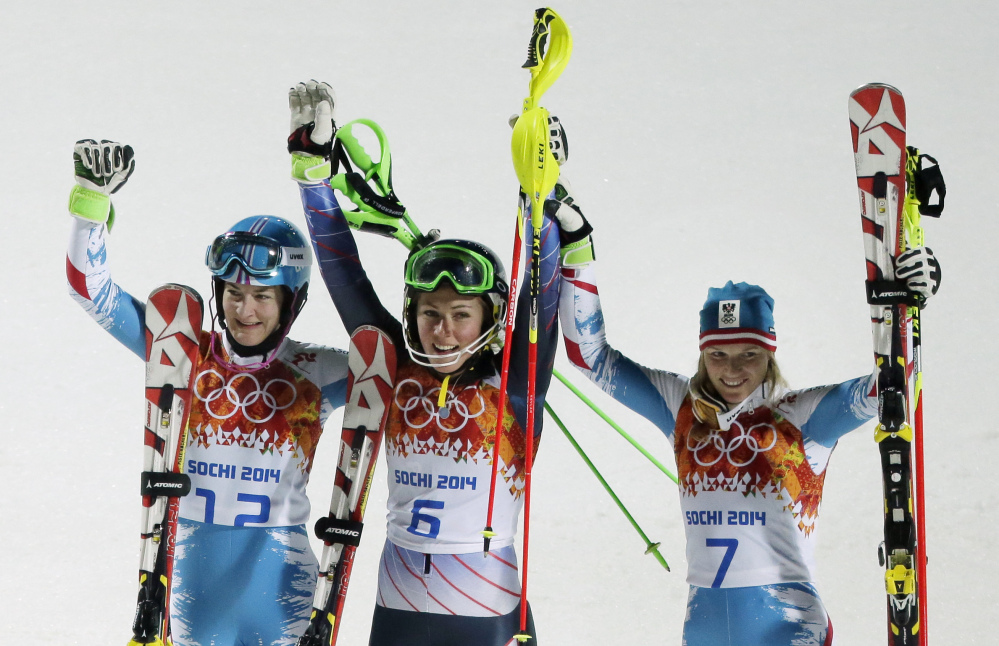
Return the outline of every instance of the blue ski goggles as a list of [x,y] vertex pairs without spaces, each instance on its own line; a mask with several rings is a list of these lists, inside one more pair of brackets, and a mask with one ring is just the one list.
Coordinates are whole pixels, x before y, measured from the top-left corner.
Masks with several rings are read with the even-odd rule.
[[310,258],[308,249],[283,247],[279,242],[271,238],[247,232],[230,232],[219,236],[207,249],[205,262],[213,274],[219,275],[225,272],[230,263],[237,262],[252,276],[273,276],[277,270],[283,266],[308,266]]
[[437,289],[441,280],[448,279],[457,292],[463,294],[482,294],[492,289],[494,284],[494,267],[484,256],[461,246],[444,244],[436,244],[419,251],[411,256],[406,262],[405,281],[408,286],[427,292]]

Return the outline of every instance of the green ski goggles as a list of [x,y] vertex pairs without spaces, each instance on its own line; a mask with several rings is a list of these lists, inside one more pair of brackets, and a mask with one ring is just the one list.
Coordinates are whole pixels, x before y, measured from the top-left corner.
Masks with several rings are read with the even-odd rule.
[[480,294],[488,292],[494,285],[494,267],[485,256],[464,247],[445,243],[429,246],[413,254],[407,261],[405,272],[405,285],[418,290],[428,292],[436,290],[441,280],[448,279],[459,294]]

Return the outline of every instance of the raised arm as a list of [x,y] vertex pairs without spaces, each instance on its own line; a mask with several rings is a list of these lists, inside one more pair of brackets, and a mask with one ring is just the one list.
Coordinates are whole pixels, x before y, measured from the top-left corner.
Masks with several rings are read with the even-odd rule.
[[305,216],[321,275],[348,333],[365,324],[374,325],[386,331],[397,343],[398,348],[403,348],[401,325],[382,305],[362,266],[352,232],[330,185],[332,141],[336,128],[334,119],[335,97],[329,84],[311,81],[294,86],[289,92],[289,105],[291,113],[291,133],[287,146],[292,156],[292,176],[298,183]]
[[[558,227],[554,220],[546,216],[541,229],[540,246],[540,293],[538,315],[536,409],[541,412],[551,379],[558,342],[558,303],[560,283],[559,276],[559,236]],[[522,426],[527,420],[527,387],[529,375],[530,321],[531,307],[530,284],[530,239],[521,250],[522,262],[514,332],[507,342],[512,344],[508,390],[509,399],[518,421]],[[525,215],[524,231],[531,232],[529,203],[521,193],[522,211]],[[540,433],[543,416],[538,413],[535,417],[535,434]]]
[[67,282],[70,295],[91,317],[136,355],[145,359],[144,305],[125,291],[112,279],[106,245],[106,237],[116,218],[110,196],[123,186],[135,168],[132,147],[114,142],[88,139],[78,141],[73,149],[76,183],[70,194],[69,211],[74,217],[70,235],[66,261]]
[[597,284],[591,227],[583,215],[567,183],[561,182],[555,189],[560,199],[553,211],[561,229],[561,253],[563,257],[562,283],[559,307],[567,356],[572,364],[608,394],[654,423],[663,433],[672,438],[677,410],[687,393],[688,378],[673,373],[645,368],[625,356],[608,344]]

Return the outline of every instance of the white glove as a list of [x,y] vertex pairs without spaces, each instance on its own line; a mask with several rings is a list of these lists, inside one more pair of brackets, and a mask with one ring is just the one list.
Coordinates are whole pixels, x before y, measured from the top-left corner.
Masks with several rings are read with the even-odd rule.
[[134,170],[134,152],[130,146],[107,140],[103,140],[99,143],[93,139],[79,140],[74,147],[74,155],[75,177],[78,184],[86,189],[108,195],[115,193],[123,186]]
[[100,143],[92,139],[79,140],[75,145],[73,154],[76,184],[71,191],[69,203],[69,212],[76,217],[99,224],[107,224],[109,231],[114,219],[114,210],[111,204],[110,195],[118,191],[126,182],[135,169],[134,150],[129,146],[103,139]]
[[896,278],[905,281],[909,289],[927,299],[938,291],[941,279],[941,270],[939,264],[932,251],[927,247],[917,247],[900,254],[896,259]]
[[300,83],[289,90],[289,104],[291,115],[290,130],[292,134],[301,127],[314,124],[309,134],[309,138],[314,145],[326,147],[332,139],[335,129],[334,117],[335,95],[331,86],[327,83],[311,80],[305,83]]
[[289,90],[290,126],[291,133],[288,140],[288,150],[292,155],[292,177],[300,182],[314,182],[329,178],[332,171],[329,159],[332,148],[332,141],[336,128],[334,119],[335,97],[330,84],[311,80],[305,83],[300,83]]
[[557,220],[561,233],[570,234],[579,231],[587,224],[580,209],[575,203],[575,199],[569,181],[563,174],[556,183],[554,200],[546,200],[545,205],[545,210],[547,214]]

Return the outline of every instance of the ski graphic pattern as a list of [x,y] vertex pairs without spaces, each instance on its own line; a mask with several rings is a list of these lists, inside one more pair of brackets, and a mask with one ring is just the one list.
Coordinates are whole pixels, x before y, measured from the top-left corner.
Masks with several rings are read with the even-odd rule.
[[871,310],[875,357],[878,373],[879,421],[875,436],[881,455],[885,509],[884,542],[879,555],[886,568],[885,580],[888,603],[888,642],[890,646],[914,645],[922,642],[916,571],[916,528],[913,516],[911,443],[913,435],[909,422],[908,353],[907,305],[914,304],[905,284],[895,280],[894,259],[906,246],[903,215],[907,163],[905,102],[899,90],[885,84],[868,84],[853,92],[848,103],[859,193],[867,268],[867,295]]
[[316,523],[315,533],[325,544],[321,557],[312,617],[308,629],[299,642],[300,646],[333,646],[336,642],[355,552],[360,541],[367,498],[384,432],[384,425],[393,394],[396,370],[396,346],[385,333],[375,327],[361,326],[352,334],[348,357],[349,374],[340,449],[329,515]]
[[180,497],[190,491],[190,480],[182,471],[195,368],[198,358],[204,308],[200,295],[194,289],[169,283],[152,291],[145,308],[146,359],[144,453],[141,488],[143,509],[141,527],[140,586],[131,644],[169,644],[169,599]]

